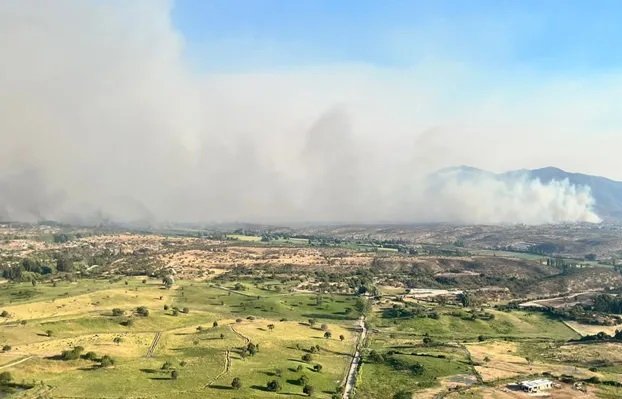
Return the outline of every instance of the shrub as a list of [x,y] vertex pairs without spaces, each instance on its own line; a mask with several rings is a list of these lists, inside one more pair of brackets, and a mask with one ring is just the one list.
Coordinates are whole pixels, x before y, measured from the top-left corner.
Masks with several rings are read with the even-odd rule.
[[311,362],[313,359],[312,355],[307,353],[302,356],[302,360],[306,362]]
[[232,388],[237,390],[241,389],[242,385],[241,381],[239,377],[234,377],[231,383]]
[[113,308],[112,311],[112,315],[115,316],[123,316],[124,312],[122,309],[118,308]]
[[9,384],[12,380],[13,379],[11,373],[7,371],[0,373],[0,384],[3,385]]
[[106,355],[105,355],[101,358],[100,363],[100,367],[104,367],[103,368],[112,366],[113,364],[114,366],[114,361],[110,356]]
[[136,312],[139,316],[145,317],[149,316],[149,310],[144,306],[139,306],[141,307],[137,307]]
[[282,387],[279,381],[275,380],[271,380],[273,381],[269,381],[266,385],[268,391],[273,392],[277,392],[281,391]]
[[312,396],[315,390],[313,386],[307,385],[305,385],[303,389],[303,393],[304,393],[309,396]]

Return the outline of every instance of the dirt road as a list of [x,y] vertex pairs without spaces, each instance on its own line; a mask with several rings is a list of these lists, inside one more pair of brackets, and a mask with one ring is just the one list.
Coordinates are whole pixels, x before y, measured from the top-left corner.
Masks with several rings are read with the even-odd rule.
[[363,343],[365,339],[367,333],[367,329],[365,325],[365,320],[363,316],[359,320],[358,324],[360,329],[360,334],[357,343],[355,352],[351,362],[348,374],[344,388],[343,399],[351,399],[356,383],[357,373],[360,363],[361,359],[361,355],[360,351]]

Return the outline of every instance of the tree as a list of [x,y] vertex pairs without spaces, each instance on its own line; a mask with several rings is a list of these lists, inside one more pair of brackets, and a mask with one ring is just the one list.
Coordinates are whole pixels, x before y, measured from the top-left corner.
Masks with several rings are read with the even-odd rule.
[[13,379],[11,373],[7,371],[0,373],[0,383],[1,385],[5,385],[9,384],[12,380]]
[[316,320],[314,319],[310,319],[309,318],[308,323],[312,328],[316,323]]
[[313,359],[312,355],[307,353],[302,356],[302,360],[306,362],[311,362]]
[[51,330],[47,330],[46,333],[47,336],[50,337],[53,335],[53,331]]
[[381,354],[374,350],[372,350],[368,356],[370,361],[374,363],[382,363],[384,362],[384,358]]
[[297,381],[298,385],[304,386],[304,385],[308,384],[309,380],[309,379],[305,374],[301,375]]
[[171,373],[171,379],[176,380],[178,379],[179,374],[177,370],[172,370]]
[[251,342],[250,342],[247,344],[246,351],[250,356],[254,356],[258,351],[258,345],[256,345]]
[[238,390],[242,388],[242,384],[240,378],[238,377],[234,377],[231,383],[232,388]]
[[172,363],[168,361],[166,361],[161,367],[162,370],[167,370],[172,368]]
[[100,367],[102,367],[104,368],[112,366],[114,364],[114,360],[109,356],[108,355],[104,355],[100,361]]
[[224,339],[225,337],[225,336],[222,332],[220,335],[220,339]]
[[393,395],[393,399],[412,399],[413,395],[413,393],[408,391],[400,391]]
[[144,306],[140,306],[136,308],[136,313],[140,316],[145,317],[149,316],[149,310]]
[[174,280],[172,276],[170,275],[166,275],[162,280],[162,282],[165,286],[165,288],[169,289],[173,286],[174,282]]
[[356,311],[363,315],[368,313],[371,309],[371,305],[369,301],[365,298],[358,297],[356,301],[354,307]]
[[196,327],[196,329],[197,333],[201,333],[203,331],[203,327],[201,326],[200,326]]
[[114,338],[113,341],[114,343],[118,345],[123,341],[121,337],[118,336]]
[[270,331],[274,330],[275,326],[274,324],[268,324],[267,326]]
[[273,381],[269,381],[266,385],[268,391],[273,392],[277,392],[281,391],[282,387],[279,381],[275,380],[271,380]]
[[344,341],[345,339],[345,337],[342,333],[339,337],[340,341]]
[[332,333],[330,331],[326,331],[324,334],[324,338],[329,339],[332,337]]
[[122,316],[124,315],[124,311],[122,309],[118,308],[113,308],[112,311],[112,315],[115,316]]
[[312,396],[315,390],[313,386],[309,385],[305,385],[303,389],[303,393],[304,393],[309,396]]
[[11,350],[12,349],[11,345],[10,345],[7,344],[2,347],[2,352],[7,352]]
[[219,326],[218,321],[214,321],[213,324],[213,328],[217,328]]
[[322,323],[321,328],[324,331],[328,331],[328,327],[329,328],[327,324],[323,324]]
[[318,364],[314,365],[313,369],[317,372],[321,372],[322,368],[323,368],[321,364]]

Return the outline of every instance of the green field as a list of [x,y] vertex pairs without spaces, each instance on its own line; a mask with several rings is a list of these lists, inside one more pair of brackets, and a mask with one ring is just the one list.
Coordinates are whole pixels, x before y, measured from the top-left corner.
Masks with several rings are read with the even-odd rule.
[[[433,337],[441,337],[447,339],[473,339],[482,335],[488,337],[543,338],[564,340],[579,337],[576,333],[559,320],[550,319],[546,315],[519,311],[503,312],[491,310],[486,311],[494,316],[493,320],[470,319],[467,313],[462,311],[456,311],[456,308],[439,308],[439,318],[419,317],[398,320],[390,319],[383,319],[380,315],[374,319],[377,326],[385,328],[393,332],[418,335],[428,334]],[[452,313],[460,314],[462,316],[456,316]]]
[[[113,282],[106,280],[80,280],[76,283],[41,284],[34,287],[29,284],[8,284],[0,289],[0,300],[9,314],[0,325],[0,344],[12,346],[10,350],[0,354],[0,366],[11,373],[14,381],[21,381],[34,388],[17,392],[12,396],[25,398],[48,397],[113,398],[133,396],[140,392],[141,397],[216,398],[264,398],[302,395],[301,375],[305,375],[318,398],[330,398],[343,380],[350,361],[356,337],[351,328],[358,315],[352,309],[356,298],[342,295],[315,295],[300,293],[279,293],[261,288],[245,281],[246,290],[237,292],[224,289],[213,283],[180,281],[171,289],[164,289],[158,280],[130,279]],[[114,365],[100,368],[97,360],[59,360],[54,357],[77,346],[95,352],[98,358],[106,354],[114,358]],[[277,379],[283,389],[278,393],[266,391],[266,382]],[[148,307],[149,315],[144,318],[133,313],[138,306]],[[253,355],[244,352],[248,342],[258,345],[260,349]],[[240,378],[243,387],[234,390],[230,383],[234,377]],[[302,357],[316,347],[311,360],[303,361]],[[120,308],[125,314],[112,316],[112,308]],[[147,356],[156,336],[160,337],[151,355]],[[325,339],[322,324],[333,334]],[[317,324],[309,325],[308,319],[315,319]],[[170,378],[173,370],[178,374],[176,379]],[[313,370],[317,364],[322,366],[320,371]],[[128,320],[132,320],[131,326],[123,325]],[[167,361],[170,367],[161,369]]]

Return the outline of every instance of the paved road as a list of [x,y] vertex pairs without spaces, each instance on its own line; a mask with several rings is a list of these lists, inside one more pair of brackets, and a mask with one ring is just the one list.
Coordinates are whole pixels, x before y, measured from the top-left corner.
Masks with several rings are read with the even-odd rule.
[[360,350],[363,343],[365,339],[367,333],[367,329],[365,326],[364,317],[362,316],[359,320],[360,333],[357,344],[355,353],[351,362],[342,398],[345,399],[350,399],[352,395],[356,383],[357,373],[361,359],[361,355]]

